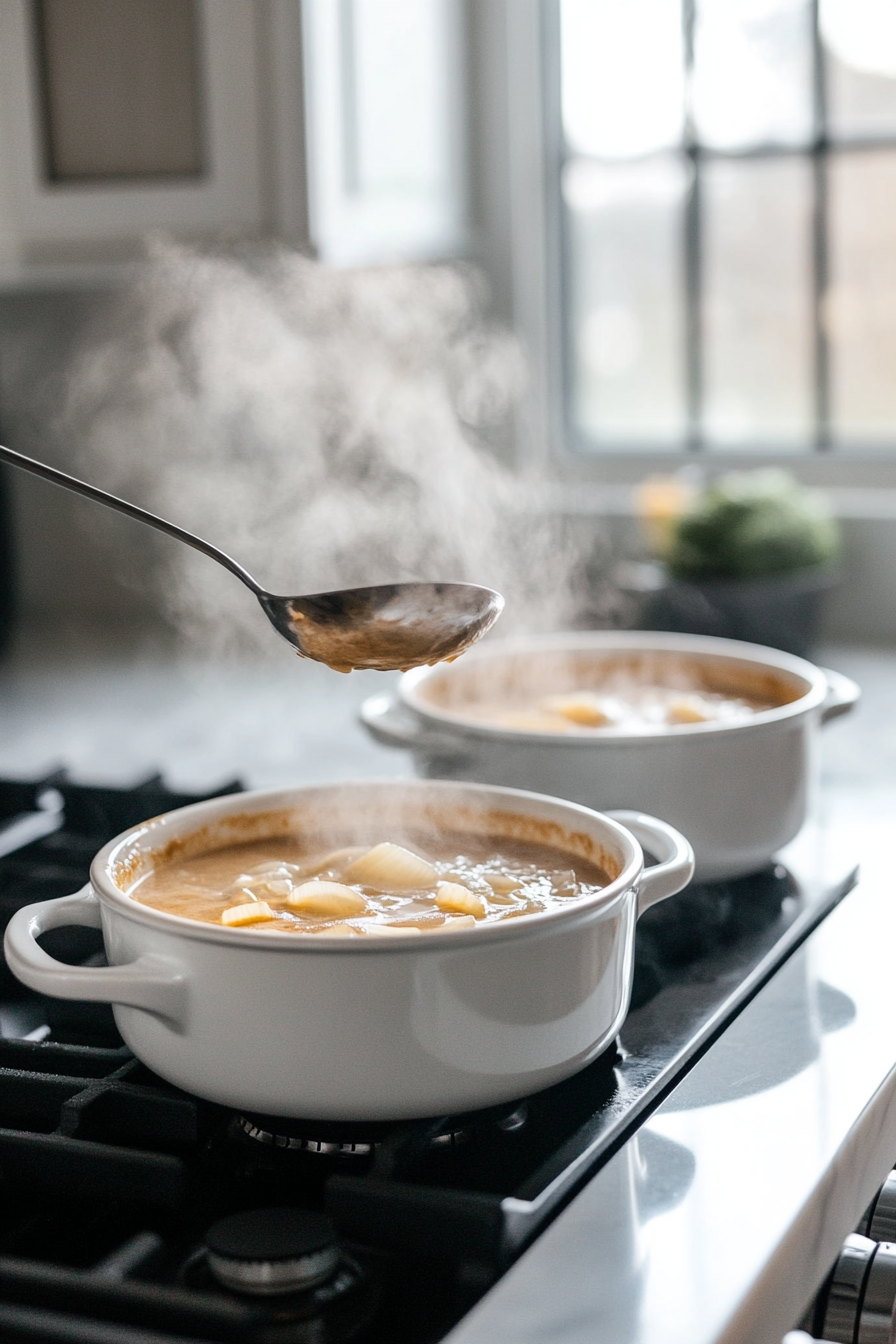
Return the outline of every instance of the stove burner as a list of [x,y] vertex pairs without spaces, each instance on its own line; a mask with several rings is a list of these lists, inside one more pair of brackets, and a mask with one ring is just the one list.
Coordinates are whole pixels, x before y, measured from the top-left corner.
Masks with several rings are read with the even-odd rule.
[[497,1127],[504,1132],[514,1132],[523,1127],[526,1123],[528,1110],[527,1106],[523,1103],[507,1116],[497,1122]]
[[471,1129],[461,1129],[443,1132],[432,1136],[429,1141],[432,1148],[439,1150],[454,1148],[458,1147],[468,1142],[472,1136]]
[[[480,1117],[478,1125],[471,1116],[470,1122],[460,1121],[455,1128],[445,1129],[431,1136],[429,1140],[430,1147],[439,1151],[456,1148],[467,1143],[478,1129],[485,1128]],[[507,1133],[515,1132],[525,1125],[527,1117],[527,1106],[523,1102],[511,1112],[495,1117],[489,1113],[488,1123],[498,1130]]]
[[348,1140],[316,1138],[303,1135],[278,1132],[285,1126],[278,1124],[278,1131],[266,1128],[248,1116],[242,1115],[237,1118],[238,1128],[254,1141],[277,1148],[326,1156],[353,1157],[367,1157],[372,1153],[374,1145],[369,1142],[357,1142]]
[[221,1220],[210,1227],[205,1238],[209,1270],[223,1286],[242,1293],[265,1295],[293,1293],[314,1287],[333,1275],[340,1259],[333,1224],[325,1215],[306,1210],[287,1208],[268,1208],[239,1213]]

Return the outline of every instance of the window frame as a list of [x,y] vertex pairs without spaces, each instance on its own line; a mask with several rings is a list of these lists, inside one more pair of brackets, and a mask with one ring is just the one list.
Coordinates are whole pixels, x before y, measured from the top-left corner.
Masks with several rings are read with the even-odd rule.
[[[468,0],[480,16],[474,32],[473,77],[479,96],[478,125],[486,116],[497,122],[475,168],[474,198],[478,228],[474,256],[493,278],[498,315],[511,322],[522,340],[528,363],[527,391],[516,422],[519,467],[554,479],[559,504],[580,513],[600,509],[627,512],[631,485],[652,473],[668,473],[684,466],[699,466],[710,472],[782,464],[807,484],[835,490],[838,510],[850,516],[896,518],[896,447],[858,446],[827,451],[783,449],[770,444],[748,450],[715,445],[709,450],[688,446],[678,450],[631,446],[581,449],[570,432],[563,304],[568,267],[564,267],[562,210],[559,188],[562,153],[559,89],[559,0]],[[499,89],[482,110],[484,79]]]
[[464,39],[464,10],[459,0],[427,0],[430,19],[439,35],[438,50],[415,52],[416,62],[430,64],[427,90],[438,131],[430,181],[372,190],[355,179],[354,150],[358,134],[358,118],[363,118],[351,39],[357,25],[357,0],[302,0],[307,182],[310,240],[321,260],[337,265],[368,265],[394,260],[425,260],[462,255],[468,249],[463,143],[465,82],[462,55]]

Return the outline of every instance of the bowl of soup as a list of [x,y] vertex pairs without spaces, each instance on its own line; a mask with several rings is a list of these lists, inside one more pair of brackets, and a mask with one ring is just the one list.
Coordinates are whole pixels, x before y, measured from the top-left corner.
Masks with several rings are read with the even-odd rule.
[[805,818],[815,778],[818,726],[854,707],[860,690],[850,679],[778,650],[731,640],[654,632],[607,631],[495,640],[482,644],[454,664],[405,673],[392,693],[371,697],[362,708],[362,721],[377,740],[412,751],[418,774],[529,788],[604,810],[610,807],[638,808],[668,820],[687,835],[695,849],[697,880],[712,881],[756,872],[798,832]]
[[[634,924],[640,911],[681,889],[692,875],[693,857],[688,841],[665,823],[638,813],[605,816],[571,803],[521,791],[449,782],[382,781],[237,794],[179,809],[133,828],[104,847],[92,862],[90,885],[70,896],[24,908],[11,919],[4,942],[9,967],[25,984],[51,996],[110,1002],[125,1043],[159,1076],[202,1097],[255,1113],[315,1119],[374,1120],[430,1116],[498,1104],[550,1085],[583,1068],[612,1041],[627,1011],[632,977]],[[107,967],[73,967],[54,960],[37,942],[41,932],[73,923],[103,928]],[[645,870],[642,843],[661,861]]]

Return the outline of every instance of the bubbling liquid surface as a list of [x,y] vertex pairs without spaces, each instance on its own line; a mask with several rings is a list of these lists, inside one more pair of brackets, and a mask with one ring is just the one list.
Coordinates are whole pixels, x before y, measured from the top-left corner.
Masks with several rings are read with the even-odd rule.
[[550,846],[521,840],[494,840],[462,833],[447,833],[434,845],[431,837],[385,837],[377,843],[311,851],[297,839],[277,838],[219,849],[160,867],[139,881],[129,893],[138,902],[192,920],[224,926],[345,937],[383,937],[453,932],[561,907],[597,893],[612,880],[602,868]]

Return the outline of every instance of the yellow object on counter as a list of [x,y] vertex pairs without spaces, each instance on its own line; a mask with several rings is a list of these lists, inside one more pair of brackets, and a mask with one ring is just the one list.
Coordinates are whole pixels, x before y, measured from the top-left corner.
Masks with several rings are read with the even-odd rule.
[[666,553],[673,523],[689,508],[697,494],[694,484],[675,476],[651,476],[635,488],[634,497],[636,512],[653,555],[661,557]]

